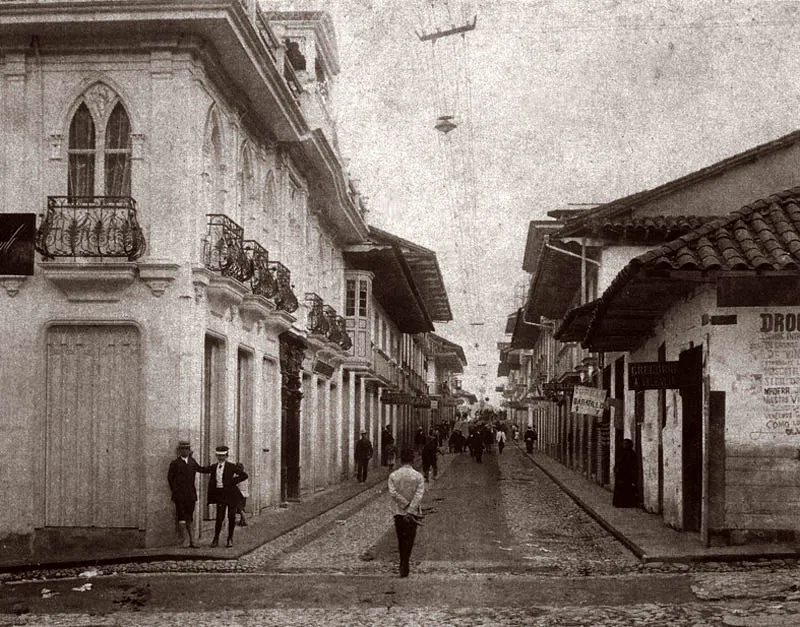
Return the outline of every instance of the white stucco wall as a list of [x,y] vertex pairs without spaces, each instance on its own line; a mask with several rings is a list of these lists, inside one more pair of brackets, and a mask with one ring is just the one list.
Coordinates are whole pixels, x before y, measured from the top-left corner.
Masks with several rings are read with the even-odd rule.
[[798,309],[783,307],[764,308],[736,308],[720,309],[719,313],[736,315],[736,324],[714,327],[710,360],[711,389],[726,392],[725,442],[726,465],[725,523],[731,529],[800,529],[800,519],[797,515],[800,499],[800,331],[797,326]]

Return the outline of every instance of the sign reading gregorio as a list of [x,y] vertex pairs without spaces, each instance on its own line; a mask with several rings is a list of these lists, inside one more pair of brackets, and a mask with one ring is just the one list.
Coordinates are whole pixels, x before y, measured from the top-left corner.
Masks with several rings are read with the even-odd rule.
[[646,362],[630,363],[628,373],[628,386],[630,390],[667,389],[676,389],[681,387],[681,375],[678,361],[664,361],[662,362]]

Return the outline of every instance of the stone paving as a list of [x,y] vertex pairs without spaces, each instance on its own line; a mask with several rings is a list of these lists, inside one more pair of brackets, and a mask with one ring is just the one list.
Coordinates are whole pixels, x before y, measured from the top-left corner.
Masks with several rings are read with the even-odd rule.
[[[14,625],[114,626],[191,624],[197,627],[208,625],[378,625],[397,626],[457,625],[462,627],[484,625],[593,625],[618,626],[641,625],[715,626],[719,625],[766,626],[800,626],[800,582],[796,560],[764,560],[744,563],[642,564],[583,511],[512,445],[497,459],[500,470],[499,492],[512,542],[499,543],[498,550],[510,552],[515,564],[504,569],[503,576],[523,583],[532,574],[552,576],[563,583],[571,578],[618,577],[652,573],[673,573],[688,577],[696,602],[672,604],[638,603],[624,605],[505,607],[483,607],[477,598],[474,607],[448,607],[446,601],[435,607],[366,607],[278,608],[240,611],[168,612],[117,612],[112,615],[0,615],[0,627]],[[354,577],[369,575],[393,576],[397,565],[370,554],[377,539],[391,531],[388,497],[382,484],[288,534],[236,560],[127,564],[98,568],[96,574],[167,572],[224,572],[321,573]],[[411,567],[416,578],[445,578],[450,586],[491,573],[493,563],[464,561],[419,561]],[[0,575],[0,584],[23,579],[76,576],[79,568]],[[432,508],[437,486],[431,483],[425,505]],[[455,458],[450,454],[443,459],[442,473]]]

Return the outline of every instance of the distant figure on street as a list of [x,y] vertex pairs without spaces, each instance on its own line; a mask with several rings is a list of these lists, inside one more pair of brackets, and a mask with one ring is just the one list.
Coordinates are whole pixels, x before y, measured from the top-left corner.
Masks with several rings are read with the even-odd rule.
[[179,441],[176,451],[176,458],[170,462],[167,478],[175,508],[176,523],[181,537],[182,546],[186,548],[196,548],[193,523],[193,515],[197,499],[195,480],[197,472],[202,472],[200,465],[193,458],[190,443],[186,441]]
[[483,443],[485,448],[488,453],[492,453],[492,448],[494,441],[494,435],[492,427],[487,425],[483,430]]
[[[245,479],[237,484],[237,488],[240,494],[240,498],[237,505],[237,513],[239,516],[238,526],[247,526],[247,523],[245,515],[246,502],[249,497],[249,479]],[[244,472],[244,468],[243,464],[237,462],[236,466],[239,471]]]
[[482,458],[484,451],[484,445],[485,439],[483,433],[477,431],[473,440],[472,451],[473,455],[475,459],[478,463],[482,463]]
[[400,558],[399,577],[408,577],[410,568],[410,557],[416,535],[417,528],[422,522],[421,502],[424,494],[424,477],[413,468],[414,453],[410,448],[403,448],[400,454],[401,467],[391,473],[388,479],[388,491],[391,501]]
[[361,431],[361,437],[356,444],[354,455],[357,468],[357,478],[358,482],[366,482],[369,462],[374,453],[373,446],[367,435],[367,431]]
[[524,435],[524,438],[526,446],[526,450],[528,453],[532,453],[535,444],[538,439],[538,434],[533,426],[528,426],[528,427]]
[[612,504],[616,507],[624,508],[638,506],[638,461],[636,453],[633,448],[632,440],[625,438],[622,443],[622,447],[617,456],[615,466],[615,480]]
[[423,448],[421,453],[423,473],[425,481],[429,482],[429,475],[431,468],[433,471],[433,476],[435,480],[438,475],[438,468],[437,457],[439,453],[438,440],[434,430],[431,430],[428,440]]
[[498,448],[498,454],[502,454],[506,441],[506,435],[504,431],[498,428],[496,435],[496,440]]
[[228,519],[228,531],[226,547],[232,547],[234,531],[236,523],[236,514],[241,496],[237,485],[248,478],[248,474],[237,468],[237,464],[227,461],[229,450],[228,446],[219,446],[214,450],[218,461],[202,468],[201,472],[211,475],[208,488],[208,504],[216,504],[216,516],[214,537],[210,547],[218,547],[219,537],[226,514]]
[[414,445],[417,452],[421,452],[422,448],[426,445],[427,439],[421,426],[417,431],[414,437]]
[[394,444],[394,437],[391,429],[391,425],[387,424],[384,428],[381,434],[381,463],[383,467],[389,465],[389,450]]

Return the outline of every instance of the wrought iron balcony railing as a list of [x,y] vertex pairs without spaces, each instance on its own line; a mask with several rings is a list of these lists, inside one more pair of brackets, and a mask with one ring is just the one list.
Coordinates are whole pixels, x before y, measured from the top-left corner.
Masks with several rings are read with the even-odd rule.
[[252,293],[258,296],[262,296],[266,298],[273,298],[277,292],[277,284],[273,275],[270,270],[268,252],[261,244],[254,240],[246,240],[242,243],[249,262],[252,275],[250,279]]
[[352,348],[353,344],[352,339],[347,331],[346,320],[343,316],[337,314],[336,319],[336,324],[340,330],[341,338],[338,344],[343,350],[348,351]]
[[291,314],[295,312],[299,306],[298,301],[292,289],[291,280],[291,274],[288,268],[279,261],[270,261],[269,264],[270,271],[276,284],[276,293],[274,298],[277,309],[284,311]]
[[308,304],[310,308],[308,313],[307,326],[308,330],[313,334],[327,336],[329,332],[329,325],[328,320],[325,315],[323,299],[318,295],[314,293],[305,293],[305,300]]
[[58,257],[106,257],[125,258],[132,261],[142,256],[146,249],[146,241],[136,216],[136,202],[130,197],[86,196],[49,196],[47,210],[36,236],[36,248],[46,260]]
[[243,229],[228,217],[221,214],[208,214],[208,230],[204,241],[203,260],[205,267],[226,277],[233,278],[245,284],[253,275],[253,269],[244,248]]
[[326,335],[328,340],[338,345],[341,340],[341,331],[337,325],[336,316],[337,318],[337,312],[331,305],[323,305],[323,313],[328,325],[328,331]]

